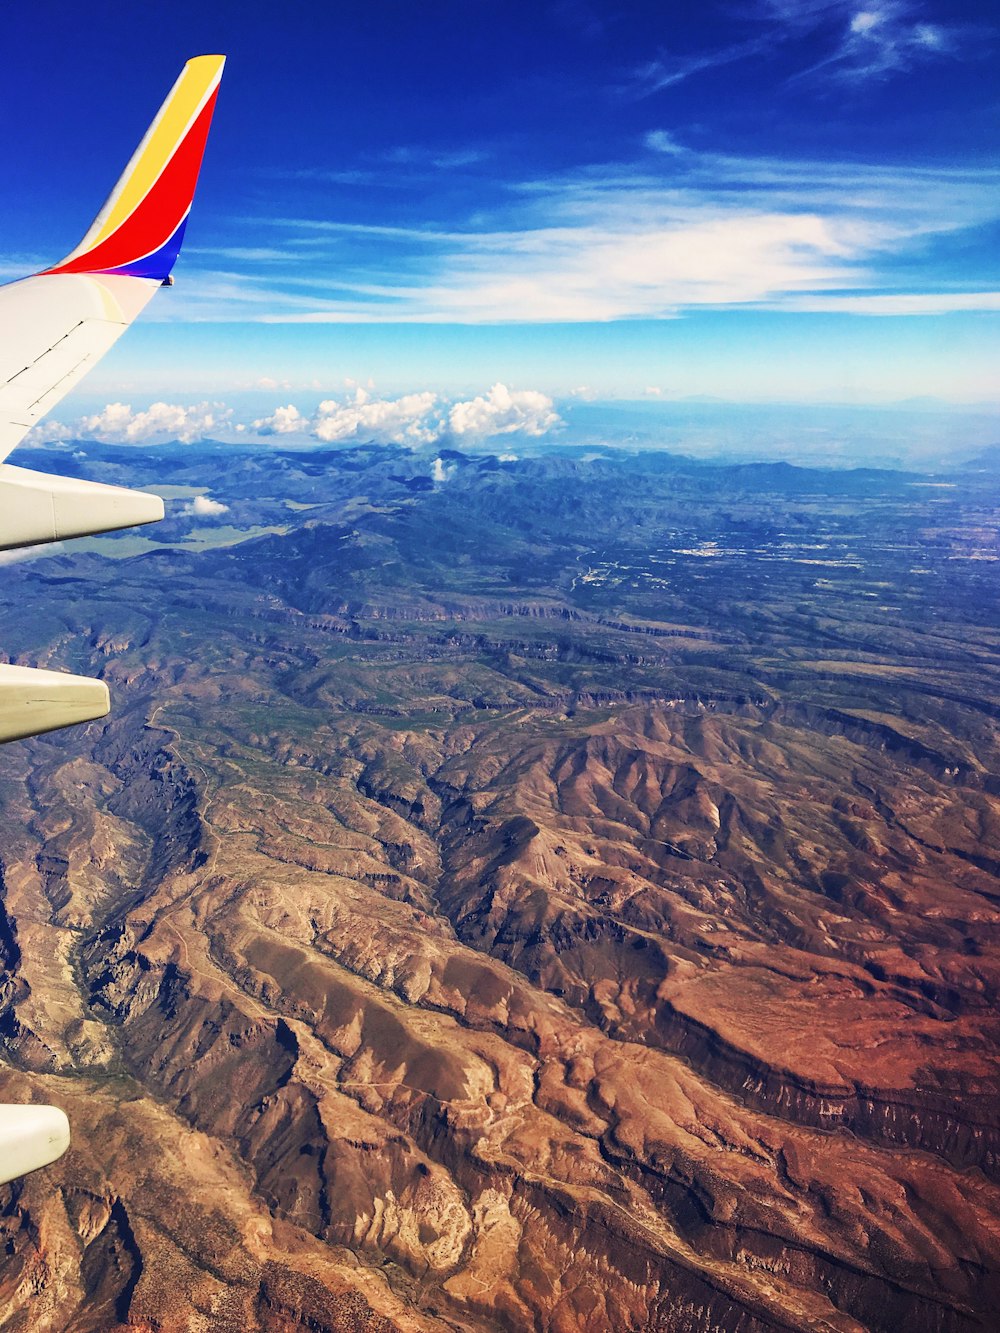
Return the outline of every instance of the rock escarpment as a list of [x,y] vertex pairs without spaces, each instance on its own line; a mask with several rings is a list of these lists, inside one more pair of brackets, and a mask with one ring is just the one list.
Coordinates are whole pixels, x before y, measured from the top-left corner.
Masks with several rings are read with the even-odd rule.
[[[854,648],[839,647],[855,585],[803,610],[798,568],[754,605],[700,615],[698,560],[673,575],[671,615],[652,623],[646,592],[617,589],[606,606],[575,581],[600,561],[551,554],[548,589],[510,590],[509,548],[477,537],[475,579],[506,560],[505,596],[441,594],[437,619],[430,576],[384,616],[385,588],[330,586],[336,634],[318,610],[317,531],[266,540],[267,558],[178,556],[171,598],[153,597],[159,557],[87,566],[85,595],[36,570],[13,575],[40,584],[82,667],[101,661],[116,699],[108,724],[9,748],[3,757],[1,1094],[64,1104],[75,1128],[73,1150],[57,1165],[3,1191],[0,1328],[487,1330],[970,1330],[988,1327],[1000,1296],[997,1009],[1000,968],[1000,708],[993,609],[974,619],[908,616],[851,620]],[[439,500],[434,494],[362,531],[369,544],[402,549]],[[311,561],[307,598],[290,593],[297,561]]]

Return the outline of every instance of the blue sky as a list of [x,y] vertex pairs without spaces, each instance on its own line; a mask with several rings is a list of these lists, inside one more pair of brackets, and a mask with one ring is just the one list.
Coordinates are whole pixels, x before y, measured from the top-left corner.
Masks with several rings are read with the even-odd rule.
[[739,401],[882,403],[929,394],[962,406],[1000,399],[1000,175],[996,67],[1000,30],[995,5],[948,0],[747,0],[694,4],[431,0],[427,3],[95,3],[85,8],[45,1],[5,13],[5,47],[24,56],[5,63],[6,203],[0,215],[0,274],[12,278],[61,257],[80,237],[187,55],[220,50],[230,57],[175,290],[167,292],[58,415],[99,414],[102,403],[216,404],[217,420],[332,439],[428,432],[467,420],[543,435],[568,402],[709,395]]

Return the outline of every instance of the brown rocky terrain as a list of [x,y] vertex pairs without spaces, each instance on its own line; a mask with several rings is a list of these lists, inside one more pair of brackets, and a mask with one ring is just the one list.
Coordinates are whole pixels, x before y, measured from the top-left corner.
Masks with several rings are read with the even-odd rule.
[[[68,1109],[75,1140],[62,1162],[1,1191],[0,1329],[661,1330],[965,1330],[993,1328],[1000,1295],[1000,1120],[997,997],[1000,974],[1000,619],[975,563],[913,574],[929,500],[890,480],[848,490],[839,482],[740,481],[742,500],[702,501],[702,530],[666,540],[680,479],[670,472],[649,499],[657,520],[617,567],[599,548],[559,547],[560,515],[525,519],[554,480],[527,466],[495,528],[463,534],[460,515],[497,481],[490,470],[453,491],[398,495],[367,480],[371,516],[343,525],[335,467],[306,494],[330,511],[231,552],[65,557],[6,572],[6,642],[16,659],[103,672],[115,700],[109,722],[5,748],[2,758],[2,1097],[52,1101]],[[774,566],[784,531],[810,523],[821,503],[863,555],[848,573],[800,554]],[[725,560],[682,553],[740,529],[744,505],[775,525]],[[953,545],[985,529],[981,491],[939,523]],[[555,487],[572,518],[605,483],[583,469]],[[613,545],[617,524],[643,519],[610,510],[600,537]]]

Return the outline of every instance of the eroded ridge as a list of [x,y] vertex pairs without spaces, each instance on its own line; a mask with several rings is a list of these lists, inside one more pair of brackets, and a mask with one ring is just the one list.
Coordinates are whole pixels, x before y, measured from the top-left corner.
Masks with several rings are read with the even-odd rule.
[[[0,1297],[9,1327],[252,1327],[263,1329],[986,1329],[1000,1291],[996,1009],[1000,839],[993,630],[979,623],[902,620],[878,649],[872,620],[863,661],[836,648],[837,614],[809,627],[778,585],[760,600],[763,631],[734,612],[694,615],[703,593],[692,571],[673,574],[674,614],[655,623],[637,591],[595,607],[592,581],[577,595],[580,559],[552,555],[548,589],[495,597],[486,574],[504,547],[477,534],[476,597],[435,589],[436,567],[392,602],[369,582],[448,501],[432,493],[389,514],[374,508],[345,567],[341,527],[308,522],[257,552],[116,561],[114,598],[144,608],[112,642],[101,630],[107,561],[91,561],[86,592],[48,583],[56,647],[103,665],[119,701],[108,725],[10,750],[4,775],[2,1091],[68,1106],[75,1149],[55,1167],[7,1190]],[[919,635],[965,643],[919,672],[909,665]],[[177,596],[157,602],[148,589],[162,559],[175,562]],[[315,606],[322,549],[331,606]],[[311,569],[304,594],[290,593],[300,559]],[[480,476],[456,504],[478,503]],[[202,655],[189,643],[211,622]]]

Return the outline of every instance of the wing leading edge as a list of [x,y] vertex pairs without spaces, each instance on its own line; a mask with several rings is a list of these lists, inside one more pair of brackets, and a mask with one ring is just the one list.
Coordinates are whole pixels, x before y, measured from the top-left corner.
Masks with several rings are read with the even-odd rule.
[[[225,57],[204,55],[188,61],[104,206],[78,246],[54,267],[0,288],[0,550],[158,521],[164,514],[162,499],[150,494],[34,472],[2,462],[27,433],[113,345],[170,275],[181,245],[200,169]],[[102,681],[62,673],[0,663],[0,743],[106,716],[110,708],[107,688]],[[66,1115],[55,1106],[0,1106],[0,1184],[57,1160],[70,1144]]]

